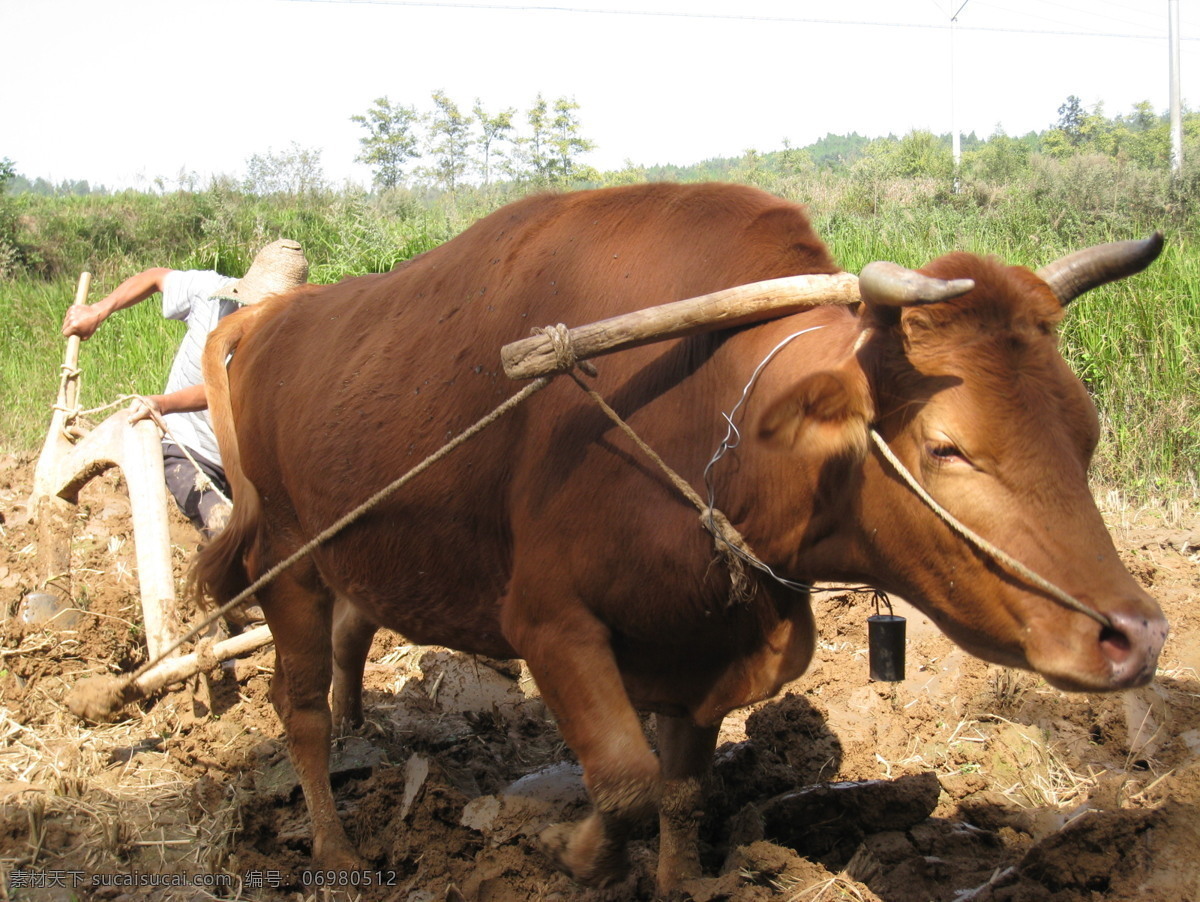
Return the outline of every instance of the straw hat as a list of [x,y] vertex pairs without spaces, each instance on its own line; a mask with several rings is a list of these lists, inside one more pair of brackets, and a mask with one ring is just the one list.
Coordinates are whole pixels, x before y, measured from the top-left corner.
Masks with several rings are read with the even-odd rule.
[[308,262],[299,243],[290,239],[280,239],[262,248],[255,257],[249,269],[243,277],[212,295],[215,299],[236,301],[244,305],[254,304],[269,296],[285,292],[306,283],[308,274]]

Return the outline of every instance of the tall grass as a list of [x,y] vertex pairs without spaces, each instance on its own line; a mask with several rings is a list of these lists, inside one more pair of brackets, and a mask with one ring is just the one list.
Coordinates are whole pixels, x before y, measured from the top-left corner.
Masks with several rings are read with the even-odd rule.
[[[79,272],[93,273],[89,302],[98,301],[129,275],[151,266],[213,270],[236,275],[245,272],[259,247],[283,235],[301,241],[311,264],[310,281],[324,284],[351,275],[383,271],[454,236],[466,223],[404,191],[375,200],[359,194],[286,201],[248,197],[218,189],[200,194],[94,196],[21,199],[19,215],[22,231],[17,250],[26,270],[20,278],[0,281],[0,393],[5,405],[0,417],[0,451],[23,452],[40,446],[56,391],[65,344],[60,332],[63,315],[74,299]],[[80,349],[81,404],[85,409],[103,406],[128,393],[159,393],[184,328],[182,323],[162,319],[159,295],[109,318]]]
[[[1091,292],[1071,305],[1062,335],[1064,354],[1092,393],[1102,416],[1103,436],[1093,471],[1099,481],[1137,498],[1196,492],[1200,465],[1200,260],[1196,245],[1200,177],[1180,183],[1106,159],[1078,158],[1066,161],[1038,160],[1019,182],[1003,185],[965,183],[958,192],[934,179],[870,181],[855,173],[814,172],[773,178],[761,186],[807,205],[816,227],[842,266],[851,272],[878,258],[917,267],[953,249],[989,254],[1035,268],[1085,245],[1147,235],[1160,227],[1168,234],[1165,253],[1147,272]],[[214,269],[236,275],[244,271],[258,247],[284,234],[302,242],[312,265],[310,279],[321,284],[368,272],[381,272],[452,237],[472,221],[515,197],[511,191],[496,187],[439,197],[400,190],[376,197],[350,193],[291,199],[249,197],[223,189],[158,196],[129,193],[110,197],[22,198],[17,255],[24,264],[24,276],[0,283],[0,396],[6,401],[0,420],[0,451],[29,452],[41,444],[64,345],[58,330],[81,269],[94,273],[92,300],[97,300],[129,274],[149,266]],[[97,407],[125,393],[159,391],[183,326],[162,320],[155,298],[111,318],[81,350],[84,407]]]
[[1086,296],[1073,304],[1064,331],[1065,354],[1096,399],[1101,414],[1105,443],[1097,463],[1097,474],[1110,484],[1123,486],[1134,497],[1164,494],[1185,485],[1195,491],[1200,470],[1200,264],[1193,244],[1172,241],[1149,271]]
[[[1125,168],[1107,158],[1041,161],[1025,182],[997,189],[969,184],[957,195],[938,182],[913,180],[892,183],[871,197],[872,211],[862,209],[861,187],[848,178],[811,192],[809,206],[817,229],[843,267],[854,272],[873,259],[886,259],[915,267],[953,249],[993,255],[1033,269],[1087,245],[1146,236],[1160,228],[1167,236],[1163,255],[1143,273],[1091,291],[1070,306],[1062,330],[1062,353],[1089,390],[1101,416],[1102,440],[1093,464],[1093,479],[1138,500],[1184,493],[1194,498],[1200,490],[1200,253],[1197,248],[1196,192],[1163,176]],[[785,191],[803,201],[807,185],[803,180]]]
[[[0,285],[0,320],[3,324],[3,347],[0,351],[0,394],[5,406],[0,418],[0,449],[10,452],[28,451],[39,446],[49,422],[51,407],[55,400],[66,343],[60,333],[63,316],[76,294],[76,280],[60,277],[49,282],[25,281]],[[95,336],[80,346],[80,403],[84,409],[103,406],[126,394],[149,394],[161,392],[172,356],[183,332],[183,324],[165,320],[152,300],[111,318]],[[90,300],[102,296],[94,288]]]

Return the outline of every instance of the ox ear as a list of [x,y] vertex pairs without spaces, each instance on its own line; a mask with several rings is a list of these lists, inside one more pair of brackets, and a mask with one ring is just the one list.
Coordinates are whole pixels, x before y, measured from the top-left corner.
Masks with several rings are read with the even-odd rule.
[[768,408],[758,424],[758,436],[766,445],[782,450],[796,450],[821,456],[862,453],[867,447],[868,429],[873,413],[865,379],[858,370],[837,369],[824,371],[807,376]]
[[936,338],[938,330],[928,310],[920,307],[911,307],[902,309],[900,316],[900,327],[903,335],[905,354],[924,342]]

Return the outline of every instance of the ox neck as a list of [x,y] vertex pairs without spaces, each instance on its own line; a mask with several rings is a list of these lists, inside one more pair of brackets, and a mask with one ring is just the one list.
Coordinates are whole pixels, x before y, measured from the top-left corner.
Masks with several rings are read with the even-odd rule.
[[704,469],[704,481],[707,500],[707,508],[702,517],[703,524],[713,536],[719,547],[723,545],[729,554],[736,556],[745,564],[764,573],[784,587],[797,591],[806,592],[812,589],[811,584],[788,579],[778,574],[755,554],[741,536],[737,537],[739,541],[731,541],[727,533],[732,527],[726,517],[717,510],[714,468],[727,453],[741,445],[742,436],[736,422],[737,416],[766,366],[790,343],[801,336],[823,329],[825,325],[817,325],[795,331],[781,339],[759,362],[741,391],[735,404],[728,412],[722,411],[721,416],[726,424],[726,433]]

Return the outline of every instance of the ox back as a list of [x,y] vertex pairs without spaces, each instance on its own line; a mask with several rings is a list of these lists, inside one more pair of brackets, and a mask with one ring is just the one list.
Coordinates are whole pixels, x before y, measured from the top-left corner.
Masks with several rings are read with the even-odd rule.
[[[770,359],[741,410],[742,443],[712,468],[715,500],[766,562],[789,579],[859,579],[911,598],[967,649],[996,661],[1038,669],[1068,688],[1119,688],[1148,680],[1165,629],[1155,606],[1119,565],[1087,489],[1085,471],[1096,437],[1095,411],[1053,345],[1064,302],[1031,272],[959,254],[932,267],[938,277],[977,279],[974,294],[929,308],[821,307],[763,324],[645,346],[602,359],[594,385],[664,459],[698,490],[734,408],[759,364]],[[617,880],[626,870],[624,840],[633,821],[660,812],[659,886],[665,892],[699,869],[695,815],[721,718],[731,709],[771,696],[808,666],[814,638],[807,596],[756,574],[748,599],[731,599],[730,579],[693,507],[568,378],[560,378],[291,567],[258,594],[278,649],[273,694],[312,813],[315,857],[326,868],[360,863],[337,818],[326,772],[332,720],[360,720],[362,664],[377,626],[398,630],[409,640],[498,657],[524,657],[583,768],[596,811],[582,823],[548,830],[542,840],[553,861],[585,884]],[[516,389],[499,369],[499,347],[550,323],[574,325],[758,280],[838,270],[800,208],[752,188],[712,184],[643,186],[534,197],[503,208],[444,245],[391,272],[298,290],[225,320],[206,352],[206,383],[235,502],[230,526],[198,556],[196,582],[222,602],[490,411]],[[985,560],[928,511],[868,445],[871,423],[953,512],[1110,617],[1108,632]],[[978,361],[983,342],[1003,342],[987,373],[938,344],[949,341]],[[642,735],[637,709],[658,714],[658,756]],[[1071,531],[1071,541],[1046,541],[1046,526]],[[1040,441],[1037,460],[1021,449]],[[1029,479],[1031,492],[1006,487]]]

